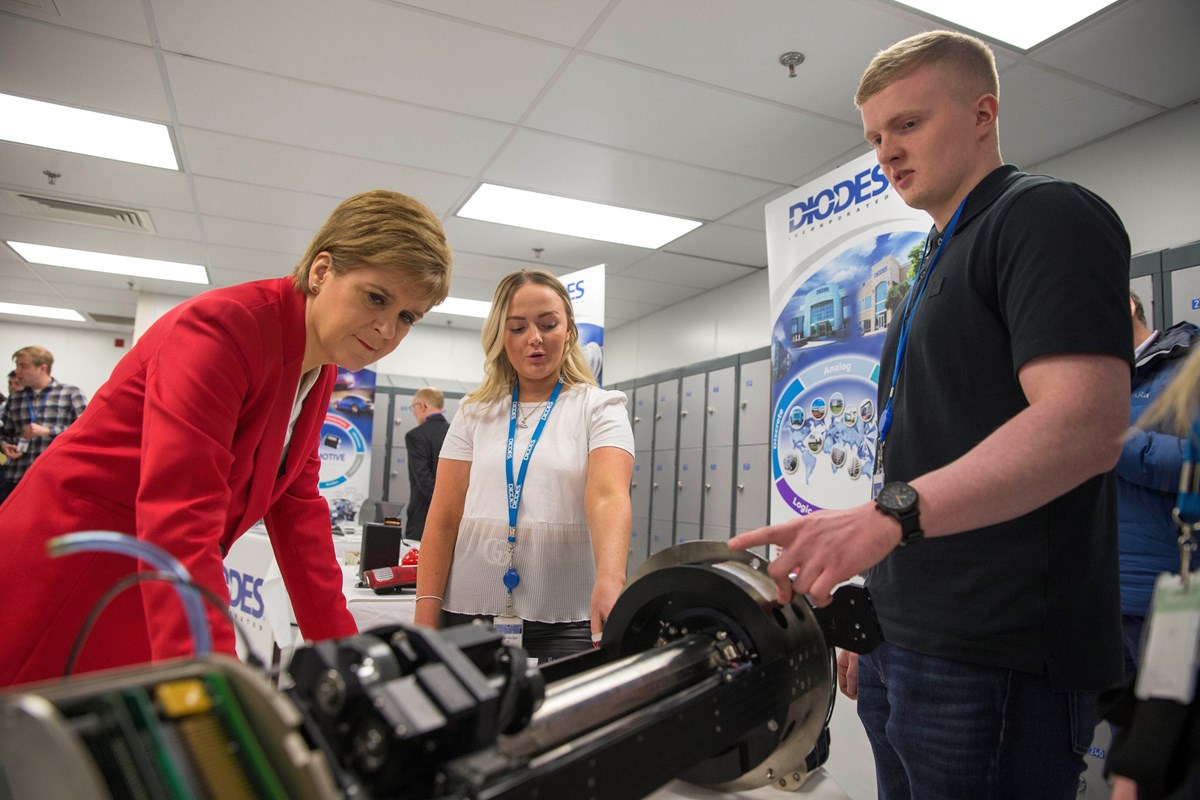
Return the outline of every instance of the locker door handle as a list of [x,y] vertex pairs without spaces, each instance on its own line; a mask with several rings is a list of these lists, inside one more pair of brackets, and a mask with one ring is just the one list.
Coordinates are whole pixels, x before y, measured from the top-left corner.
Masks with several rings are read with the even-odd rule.
[[744,485],[739,483],[737,486],[737,488],[739,492],[744,490]]
[[680,412],[680,416],[682,417],[686,417],[688,415],[688,411],[685,409]]
[[398,477],[398,472],[396,471],[391,471],[390,476],[394,478],[397,477]]
[[662,415],[660,413],[655,415],[655,420],[660,420],[662,419]]
[[641,418],[638,416],[634,416],[633,420],[635,424],[636,423],[641,421]]
[[707,413],[711,415],[715,413],[715,407],[711,406],[707,406]]
[[684,487],[684,483],[680,480],[677,484],[677,486],[678,490],[682,491]]
[[748,404],[745,400],[740,403],[740,407],[743,411],[747,408]]
[[655,489],[659,488],[659,484],[657,483],[653,483],[652,486],[653,489]]
[[710,491],[712,487],[711,484],[706,483],[705,485],[705,489],[706,491]]
[[631,485],[631,488],[635,488],[639,485],[638,484],[636,481],[632,481],[630,485]]

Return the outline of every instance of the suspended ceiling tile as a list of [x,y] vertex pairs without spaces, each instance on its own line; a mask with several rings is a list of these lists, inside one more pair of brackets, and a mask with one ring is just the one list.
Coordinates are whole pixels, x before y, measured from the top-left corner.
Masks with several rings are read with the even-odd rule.
[[484,181],[580,199],[700,220],[712,220],[752,199],[776,188],[778,184],[558,136],[530,131],[520,131],[484,173]]
[[[621,3],[588,44],[588,51],[649,67],[857,124],[857,115],[852,100],[861,72],[876,51],[928,27],[906,17],[881,14],[872,6],[853,2],[830,3],[825,0],[755,0],[751,7],[726,0],[690,0],[684,8],[675,0],[643,0]],[[785,52],[799,51],[806,57],[793,78],[779,59]]]
[[[156,0],[156,21],[164,50],[271,74],[286,75],[320,85],[498,120],[516,121],[524,112],[570,51],[559,47],[375,0],[259,0],[249,3],[238,0]],[[317,120],[330,112],[323,104],[308,102],[298,109]],[[213,17],[238,21],[228,25],[211,25]]]
[[713,289],[752,273],[754,269],[746,267],[694,256],[663,252],[658,252],[640,262],[634,267],[620,274],[638,278],[682,285],[707,290]]
[[593,57],[581,56],[575,60],[528,118],[529,127],[770,181],[801,171],[808,161],[820,162],[844,150],[859,133],[854,126],[829,121],[771,103]]
[[227,134],[189,128],[184,131],[190,170],[193,174],[238,181],[244,181],[289,190],[347,197],[370,189],[387,189],[415,197],[440,214],[446,213],[471,185],[468,178],[449,174],[235,136]]
[[1094,141],[1112,132],[1153,116],[1155,112],[1150,107],[1127,100],[1033,65],[1018,65],[1002,75],[1002,96],[1000,110],[1000,146],[1006,161],[1020,165],[1041,161]]
[[151,49],[38,23],[17,17],[0,17],[0,92],[163,123],[171,122],[162,80],[154,53]]
[[[1200,3],[1195,0],[1142,0],[1123,4],[1097,24],[1087,25],[1034,52],[1036,60],[1167,109],[1173,109],[1200,97],[1200,71],[1194,59],[1181,63],[1178,54],[1191,51],[1194,55],[1200,39]],[[1131,44],[1151,42],[1154,46],[1131,49]]]
[[664,249],[670,252],[696,256],[748,267],[761,268],[767,265],[767,257],[765,235],[759,232],[723,225],[714,224],[703,226],[668,244]]
[[166,58],[180,120],[185,125],[316,150],[458,174],[476,174],[509,132],[509,126],[352,92],[346,92],[246,70],[189,59]]
[[32,19],[58,24],[78,30],[148,46],[152,43],[146,22],[144,5],[142,0],[61,0],[0,0],[0,12],[12,12]]

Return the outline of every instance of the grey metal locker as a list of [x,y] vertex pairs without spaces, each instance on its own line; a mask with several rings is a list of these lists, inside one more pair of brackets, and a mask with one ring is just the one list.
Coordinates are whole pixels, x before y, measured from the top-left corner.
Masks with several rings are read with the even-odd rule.
[[706,388],[707,377],[704,372],[684,377],[681,382],[679,405],[679,450],[703,447],[704,441],[706,410],[707,405]]
[[696,524],[676,523],[674,531],[674,541],[676,545],[685,542],[700,540],[702,538],[700,525]]
[[769,443],[771,406],[769,375],[769,360],[763,360],[740,365],[739,381],[738,418],[738,445],[755,444],[764,444]]
[[653,454],[650,450],[644,451],[639,450],[635,455],[630,489],[632,514],[636,518],[649,518],[650,514],[652,487],[652,474]]
[[415,390],[394,394],[392,398],[391,421],[391,451],[389,461],[389,476],[386,500],[393,503],[404,503],[406,507],[410,497],[410,490],[405,442],[405,435],[417,426],[412,413],[412,403]]
[[679,405],[679,394],[680,382],[677,378],[658,382],[656,386],[654,425],[654,448],[659,451],[677,448],[677,436]]
[[705,452],[703,489],[704,493],[703,508],[704,535],[706,539],[713,538],[724,541],[732,535],[733,451],[732,446],[709,446]]
[[768,520],[769,445],[764,444],[739,445],[735,472],[736,494],[736,517],[735,532],[740,533],[766,525]]
[[649,555],[653,555],[660,551],[669,547],[674,543],[674,526],[672,521],[651,519],[649,523],[650,534],[649,539]]
[[648,557],[649,549],[649,520],[645,517],[633,516],[632,523],[630,545],[627,566],[627,576],[632,574]]
[[652,494],[650,514],[651,519],[673,523],[675,518],[676,470],[676,460],[677,454],[675,450],[657,450],[653,453]]
[[635,387],[632,394],[633,413],[632,420],[635,448],[636,453],[647,452],[653,450],[655,392],[655,388],[653,384]]
[[700,447],[685,449],[680,449],[678,453],[678,467],[676,485],[676,508],[675,517],[677,530],[681,524],[692,524],[700,526],[704,495],[703,489],[704,473],[703,452]]
[[1200,325],[1200,266],[1191,266],[1175,270],[1167,274],[1169,281],[1171,293],[1170,324],[1175,324],[1184,320]]
[[737,392],[736,367],[731,366],[708,372],[706,413],[707,419],[706,447],[733,446],[734,436],[736,422],[735,411],[735,403]]
[[377,392],[375,396],[372,432],[370,476],[368,494],[368,498],[384,498],[385,477],[389,462],[388,457],[387,436],[391,418],[392,394]]

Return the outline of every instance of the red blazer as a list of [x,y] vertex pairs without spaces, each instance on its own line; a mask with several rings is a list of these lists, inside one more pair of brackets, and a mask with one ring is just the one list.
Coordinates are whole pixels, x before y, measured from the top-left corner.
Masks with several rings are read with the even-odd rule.
[[[110,585],[139,567],[135,559],[108,553],[47,557],[44,543],[54,535],[84,530],[114,530],[162,545],[188,568],[196,581],[228,601],[222,558],[236,539],[263,518],[302,633],[312,640],[352,635],[357,631],[342,596],[342,574],[334,553],[327,502],[318,494],[319,438],[337,368],[326,365],[305,401],[281,466],[285,436],[300,380],[306,335],[305,298],[287,277],[210,291],[178,306],[153,325],[120,362],[79,419],[36,460],[0,510],[0,686],[61,675],[71,645],[87,615]],[[110,603],[87,640],[77,672],[191,654],[190,635],[175,591],[163,583],[141,583]],[[207,608],[216,651],[234,652],[233,629],[219,612]]]

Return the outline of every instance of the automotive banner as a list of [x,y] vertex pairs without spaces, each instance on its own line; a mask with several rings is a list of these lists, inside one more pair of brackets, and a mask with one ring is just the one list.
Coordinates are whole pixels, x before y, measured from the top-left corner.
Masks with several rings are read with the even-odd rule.
[[605,296],[605,265],[601,264],[593,267],[564,275],[560,277],[572,301],[576,324],[579,332],[581,346],[598,384],[603,385],[602,373],[603,361]]
[[887,326],[899,315],[931,221],[926,213],[909,208],[890,185],[871,152],[773,202],[766,207],[771,333],[772,425],[770,522],[774,523],[825,508],[846,508],[869,500],[877,437],[879,359]]
[[375,403],[376,373],[369,369],[352,372],[339,367],[336,381],[322,429],[319,455],[322,463],[319,478],[319,489],[329,503],[332,526],[356,527],[359,509],[369,493],[371,445]]

